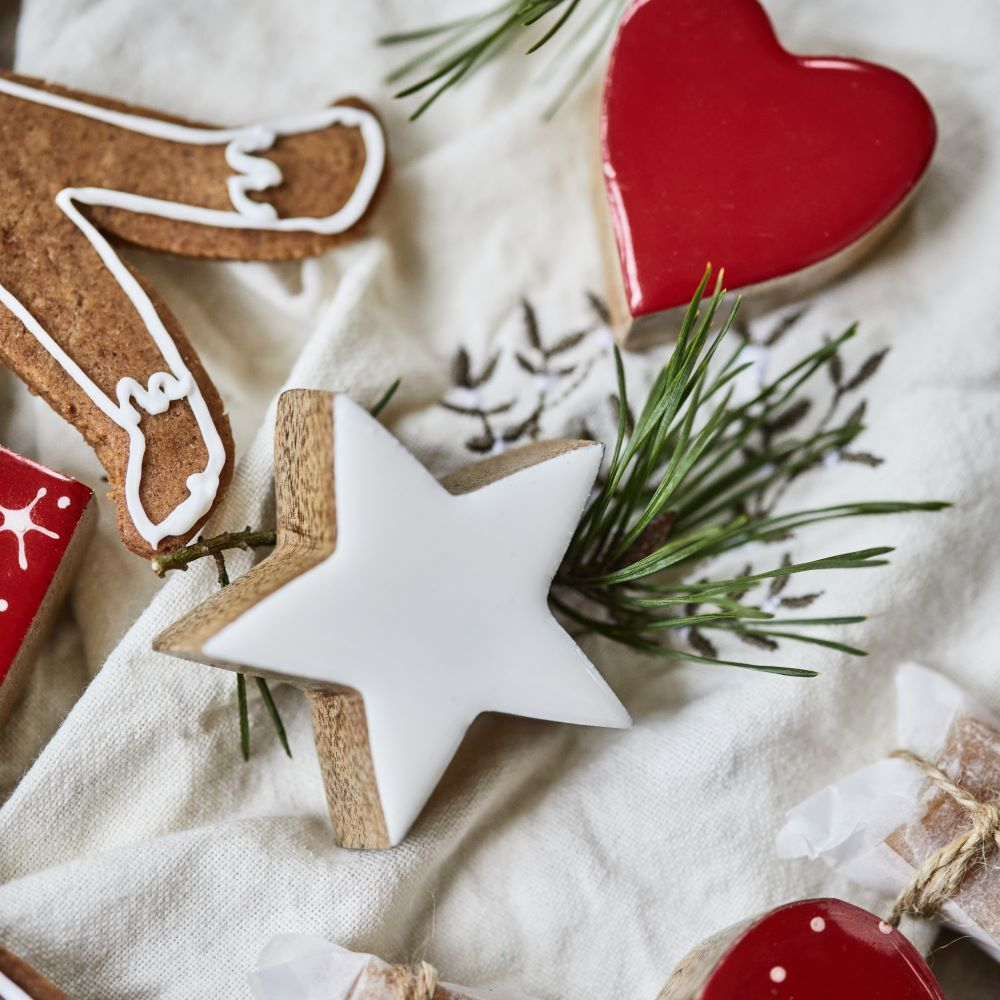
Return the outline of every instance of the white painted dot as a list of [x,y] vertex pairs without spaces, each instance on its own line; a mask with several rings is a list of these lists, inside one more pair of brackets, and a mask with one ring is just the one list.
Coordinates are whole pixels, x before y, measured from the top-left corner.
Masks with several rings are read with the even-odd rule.
[[893,933],[893,927],[886,922],[880,920],[879,923],[878,928],[880,932],[887,935]]
[[58,508],[62,509],[66,509],[70,505],[71,501],[68,496],[63,496],[58,499],[57,504]]
[[785,968],[781,966],[775,966],[770,970],[769,977],[773,983],[781,983],[785,981],[787,977],[787,972]]
[[816,916],[810,920],[810,928],[815,932],[819,933],[824,931],[826,927],[826,923],[824,918],[820,916]]
[[5,612],[9,606],[8,602],[4,599],[0,599],[0,613]]

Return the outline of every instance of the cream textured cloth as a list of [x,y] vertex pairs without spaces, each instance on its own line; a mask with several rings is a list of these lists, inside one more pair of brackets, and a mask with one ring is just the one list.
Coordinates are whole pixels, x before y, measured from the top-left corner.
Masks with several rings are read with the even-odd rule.
[[[863,328],[843,358],[851,373],[874,351],[892,344],[888,359],[855,398],[869,400],[864,450],[887,459],[878,469],[847,461],[798,479],[783,503],[814,506],[859,498],[953,498],[953,512],[823,526],[787,544],[799,560],[884,543],[898,546],[891,568],[795,581],[785,594],[825,591],[810,614],[871,613],[843,636],[871,650],[867,661],[786,643],[780,658],[823,670],[814,682],[647,660],[595,642],[586,647],[637,720],[632,732],[597,731],[497,717],[481,719],[409,839],[392,853],[349,853],[333,848],[303,697],[292,687],[275,687],[296,757],[283,757],[251,685],[253,762],[239,760],[233,675],[152,654],[150,638],[214,590],[214,568],[203,564],[161,583],[117,542],[108,503],[66,618],[50,642],[26,702],[0,738],[0,936],[81,1000],[233,1000],[250,996],[246,978],[264,944],[277,933],[308,933],[396,961],[427,957],[450,981],[507,985],[543,1000],[652,999],[676,960],[701,937],[792,897],[829,893],[880,906],[815,863],[778,861],[772,845],[786,809],[816,789],[891,749],[893,667],[911,657],[939,669],[1000,710],[1000,533],[997,529],[1000,346],[995,242],[1000,200],[1000,69],[995,52],[1000,13],[994,0],[945,5],[929,0],[831,0],[823,5],[767,0],[790,49],[866,56],[909,72],[937,108],[941,142],[920,200],[897,234],[863,269],[819,295],[766,361],[772,371],[858,318]],[[270,473],[275,393],[284,385],[343,389],[370,403],[397,374],[406,381],[387,419],[434,472],[447,472],[531,418],[542,396],[541,434],[608,432],[613,373],[587,291],[601,288],[592,194],[599,73],[548,126],[538,120],[547,90],[522,86],[531,64],[512,54],[414,125],[380,80],[399,55],[374,48],[376,34],[446,17],[463,3],[233,0],[27,0],[19,35],[19,70],[203,120],[235,123],[311,107],[352,91],[376,100],[386,119],[394,165],[391,185],[366,241],[303,265],[209,264],[137,254],[144,271],[181,318],[229,406],[241,459],[231,492],[210,529],[266,523],[272,515]],[[5,376],[0,429],[7,443],[98,486],[100,469],[75,432]],[[573,375],[527,373],[515,353],[532,356],[520,300],[531,302],[545,343],[588,330],[559,360]],[[450,385],[457,348],[466,347],[474,374],[501,352],[494,375],[478,388]],[[483,419],[437,405],[443,397],[458,408],[512,408]],[[638,393],[654,361],[637,356],[629,371]],[[762,569],[781,558],[774,546],[746,556]],[[759,317],[751,331],[762,340],[775,318]],[[741,645],[727,653],[766,656]]]

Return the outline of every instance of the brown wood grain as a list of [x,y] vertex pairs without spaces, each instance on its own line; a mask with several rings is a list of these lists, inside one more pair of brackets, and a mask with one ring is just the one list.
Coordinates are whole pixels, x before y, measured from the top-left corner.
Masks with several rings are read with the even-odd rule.
[[656,1000],[701,1000],[702,992],[707,980],[734,943],[759,918],[753,918],[730,927],[716,934],[702,942],[689,952],[680,962],[658,996]]

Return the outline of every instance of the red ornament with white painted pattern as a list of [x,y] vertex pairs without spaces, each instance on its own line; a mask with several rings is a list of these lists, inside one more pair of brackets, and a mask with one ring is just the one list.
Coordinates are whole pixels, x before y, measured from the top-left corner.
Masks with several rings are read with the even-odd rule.
[[25,680],[27,670],[44,627],[53,616],[67,588],[72,569],[85,544],[84,535],[92,504],[92,492],[87,486],[0,447],[0,723],[4,719]]

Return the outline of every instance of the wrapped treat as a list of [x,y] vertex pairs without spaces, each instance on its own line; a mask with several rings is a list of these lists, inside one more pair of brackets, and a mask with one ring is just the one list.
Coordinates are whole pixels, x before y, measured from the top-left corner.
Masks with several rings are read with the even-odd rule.
[[928,917],[937,914],[961,932],[970,935],[995,958],[1000,959],[1000,867],[996,853],[1000,844],[1000,721],[944,677],[917,665],[904,665],[897,674],[898,722],[897,749],[891,756],[826,787],[790,811],[778,838],[778,853],[785,858],[818,857],[853,880],[897,902],[886,910],[887,919],[894,924],[903,916]]
[[523,995],[508,991],[493,989],[483,992],[439,982],[437,970],[424,961],[408,965],[392,965],[373,955],[351,952],[322,938],[309,935],[279,935],[265,947],[258,961],[258,968],[249,976],[251,991],[256,1000],[531,1000]]

